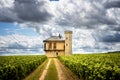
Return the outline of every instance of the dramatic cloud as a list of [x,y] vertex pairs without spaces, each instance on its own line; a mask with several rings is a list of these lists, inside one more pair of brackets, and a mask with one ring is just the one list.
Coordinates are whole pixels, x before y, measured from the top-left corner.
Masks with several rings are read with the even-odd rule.
[[[109,5],[110,6],[111,6],[110,8],[117,8],[114,6],[118,6],[119,2],[120,1],[108,1],[104,0],[98,1],[94,0],[90,1],[86,1],[78,0],[80,1],[70,0],[65,0],[67,1],[61,0],[57,2],[52,2],[45,0],[8,0],[2,0],[0,6],[1,4],[0,11],[0,21],[13,22],[23,23],[28,22],[40,23],[41,24],[42,22],[42,25],[47,24],[54,26],[58,25],[61,26],[69,26],[81,28],[94,29],[101,29],[101,27],[104,25],[106,25],[105,29],[110,29],[116,30],[116,27],[114,28],[113,26],[118,26],[120,23],[119,24],[120,18],[119,17],[120,10],[118,9],[109,9]],[[38,28],[36,27],[35,27],[36,29]],[[8,5],[10,6],[5,6]]]
[[[47,38],[51,36],[52,35],[58,35],[60,32],[63,36],[64,34],[64,30],[72,30],[73,32],[73,51],[76,52],[97,52],[115,50],[119,50],[120,44],[120,1],[118,0],[70,0],[61,0],[57,1],[41,0],[0,0],[0,21],[3,22],[15,22],[21,26],[19,27],[27,28],[31,28],[33,29],[40,34],[41,40],[41,44],[39,43],[41,47],[42,41],[42,40]],[[19,45],[15,43],[12,45],[7,46],[11,48],[17,45],[19,49],[20,47],[26,48],[24,44],[26,43],[22,42]]]
[[50,17],[51,17],[53,16],[49,13],[48,12],[46,9],[47,5],[46,7],[45,4],[47,2],[40,0],[42,1],[34,0],[15,0],[14,5],[15,3],[14,9],[18,17],[23,20],[26,21],[41,22],[42,22],[46,21],[50,19]]
[[110,34],[104,34],[104,37],[103,34],[100,38],[99,36],[100,39],[98,40],[101,40],[103,42],[114,43],[114,42],[118,43],[119,42],[120,44],[120,32],[114,32]]
[[120,1],[111,1],[105,4],[105,8],[120,8]]
[[17,52],[21,53],[25,54],[23,53],[28,53],[28,54],[32,52],[33,54],[33,52],[38,53],[43,53],[43,41],[42,43],[43,37],[42,36],[38,37],[37,36],[35,37],[31,37],[17,34],[13,34],[13,35],[4,36],[0,36],[0,53],[7,53],[5,52],[10,53],[19,53]]
[[[52,16],[46,9],[47,8],[46,1],[42,0],[10,0],[12,1],[8,0],[7,1],[3,0],[5,1],[0,1],[1,4],[0,5],[1,6],[0,9],[0,21],[9,22],[21,22],[19,23],[27,21],[27,22],[31,21],[29,22],[44,22],[49,20]],[[4,4],[2,3],[6,3],[8,2],[10,3],[11,1],[12,6],[5,6],[8,4]]]
[[[114,13],[108,14],[109,10],[105,8],[104,9],[104,4],[108,2],[103,2],[102,0],[100,1],[93,0],[91,1],[75,1],[71,0],[71,1],[68,0],[68,2],[67,0],[65,4],[63,1],[62,7],[58,7],[55,9],[60,11],[59,12],[61,15],[56,19],[56,23],[60,24],[58,25],[67,26],[72,26],[82,28],[93,29],[98,28],[96,29],[101,29],[101,26],[106,25],[107,25],[107,29],[108,27],[110,28],[112,28],[108,26],[111,25],[117,25],[120,23],[118,22],[117,21],[117,17],[119,17],[119,15],[117,15]],[[114,15],[115,17],[113,18],[109,17],[110,15]],[[61,5],[60,3],[59,6]],[[111,10],[110,12],[112,12]]]

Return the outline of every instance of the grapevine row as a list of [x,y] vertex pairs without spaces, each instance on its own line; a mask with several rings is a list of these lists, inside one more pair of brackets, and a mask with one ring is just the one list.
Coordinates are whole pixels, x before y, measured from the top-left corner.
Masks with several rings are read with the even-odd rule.
[[47,57],[43,55],[39,56],[0,56],[0,62],[1,60],[0,65],[0,80],[22,80],[22,79],[36,68],[47,59]]
[[120,54],[85,54],[83,55],[78,55],[66,56],[62,56],[58,57],[61,62],[66,66],[73,72],[82,80],[120,80]]

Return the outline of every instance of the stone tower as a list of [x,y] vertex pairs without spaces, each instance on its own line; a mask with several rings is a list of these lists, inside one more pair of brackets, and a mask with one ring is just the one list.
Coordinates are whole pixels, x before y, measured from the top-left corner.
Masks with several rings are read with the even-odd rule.
[[67,31],[69,30],[65,31],[65,55],[71,55],[72,53],[72,31]]

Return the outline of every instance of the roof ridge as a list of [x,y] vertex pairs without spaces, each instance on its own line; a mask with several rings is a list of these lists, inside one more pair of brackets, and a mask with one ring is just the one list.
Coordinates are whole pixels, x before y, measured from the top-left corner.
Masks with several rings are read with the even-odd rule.
[[45,40],[43,41],[63,41],[65,39],[60,35],[56,36],[52,36]]

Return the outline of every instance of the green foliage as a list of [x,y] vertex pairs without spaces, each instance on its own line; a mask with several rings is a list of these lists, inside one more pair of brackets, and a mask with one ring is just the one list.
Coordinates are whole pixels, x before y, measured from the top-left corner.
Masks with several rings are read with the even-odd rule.
[[82,55],[74,55],[70,56],[58,57],[62,63],[66,66],[80,78],[80,79],[85,80],[120,80],[120,54],[82,54],[84,55],[80,54]]
[[22,79],[36,68],[47,59],[47,57],[43,55],[39,56],[0,56],[0,80],[22,80]]
[[22,80],[39,80],[40,76],[42,75],[43,71],[46,67],[48,60],[49,59],[46,60],[39,66],[32,72],[27,76]]

